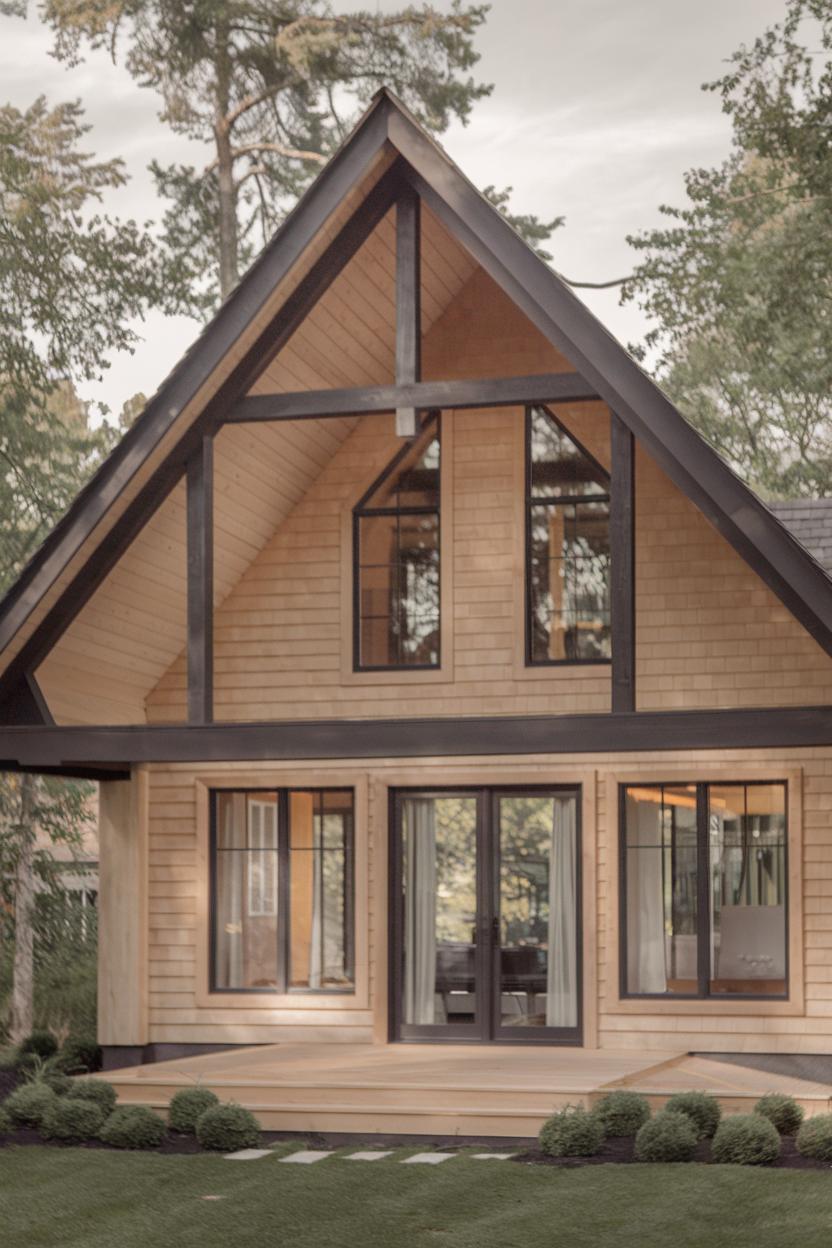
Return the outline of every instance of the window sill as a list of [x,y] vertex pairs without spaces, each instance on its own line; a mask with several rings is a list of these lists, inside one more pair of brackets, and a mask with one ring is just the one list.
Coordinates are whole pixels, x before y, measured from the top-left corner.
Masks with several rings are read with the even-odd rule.
[[320,991],[281,993],[250,991],[221,990],[197,993],[197,1006],[202,1008],[264,1010],[287,1012],[298,1011],[334,1011],[367,1009],[367,1001],[354,990]]
[[734,1000],[707,998],[687,998],[674,1000],[662,997],[638,997],[616,998],[604,1000],[603,1013],[624,1015],[660,1015],[728,1017],[733,1016],[802,1016],[805,1012],[804,1002],[798,999],[738,997]]

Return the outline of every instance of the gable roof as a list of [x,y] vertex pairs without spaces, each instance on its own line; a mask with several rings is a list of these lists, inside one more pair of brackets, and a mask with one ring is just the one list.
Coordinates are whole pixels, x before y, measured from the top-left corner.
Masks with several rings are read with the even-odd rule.
[[770,504],[770,509],[777,518],[824,569],[828,574],[832,572],[832,498],[778,501]]
[[233,292],[31,560],[0,605],[0,690],[8,697],[40,662],[68,622],[79,611],[151,512],[182,477],[185,464],[205,431],[211,430],[298,326],[299,309],[325,290],[333,265],[331,234],[336,227],[340,263],[345,249],[353,255],[409,183],[436,217],[619,416],[665,472],[699,508],[826,650],[832,654],[832,582],[818,563],[687,422],[673,404],[556,273],[539,258],[398,101],[384,88],[346,142],[329,162]]

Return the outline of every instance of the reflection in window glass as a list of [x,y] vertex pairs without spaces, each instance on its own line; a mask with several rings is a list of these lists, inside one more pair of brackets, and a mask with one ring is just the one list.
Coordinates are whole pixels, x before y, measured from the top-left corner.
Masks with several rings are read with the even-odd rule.
[[350,792],[294,791],[290,794],[291,969],[290,986],[314,989],[346,986],[350,981],[348,941],[348,916],[345,904],[352,822],[352,798]]
[[221,792],[217,795],[216,824],[214,934],[214,983],[219,988],[275,990],[277,985],[278,850],[277,844],[278,810],[276,795]]

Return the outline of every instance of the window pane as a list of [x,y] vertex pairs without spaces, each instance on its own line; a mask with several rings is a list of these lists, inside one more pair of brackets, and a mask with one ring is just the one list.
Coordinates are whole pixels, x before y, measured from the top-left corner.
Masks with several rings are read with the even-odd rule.
[[560,427],[544,409],[532,409],[530,416],[530,444],[529,453],[531,472],[531,496],[547,498],[591,494],[607,494],[609,486],[605,474]]
[[349,987],[353,983],[349,934],[352,919],[349,909],[352,863],[353,802],[351,792],[292,791],[289,796],[290,824],[290,942],[291,954],[290,987],[315,989]]
[[360,657],[362,666],[373,667],[421,665],[436,665],[439,661],[439,516],[434,514],[387,516],[362,516],[359,520],[359,603]]
[[627,944],[626,991],[637,994],[695,994],[698,990],[697,953],[697,807],[695,786],[628,787],[625,796],[625,854],[626,894],[622,901],[625,907]]
[[530,509],[530,540],[531,656],[533,661],[590,659],[607,660],[610,655],[610,616],[609,593],[610,556],[609,543],[609,505],[605,502],[580,504],[534,504]]
[[431,420],[396,467],[385,477],[373,493],[362,505],[362,510],[385,508],[407,509],[414,507],[426,507],[439,508],[440,472],[440,443],[436,420]]
[[278,838],[277,800],[275,794],[218,793],[216,797],[216,829],[217,845],[215,869],[214,926],[214,982],[218,989],[273,989],[277,986]]
[[711,973],[711,992],[717,994],[749,994],[786,995],[786,839],[785,786],[781,784],[746,785],[709,787],[708,826],[712,892]]

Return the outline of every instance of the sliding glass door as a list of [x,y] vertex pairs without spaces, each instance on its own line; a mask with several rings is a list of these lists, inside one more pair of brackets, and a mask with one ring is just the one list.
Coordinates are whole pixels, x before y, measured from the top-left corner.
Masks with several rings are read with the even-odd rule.
[[391,1030],[394,1039],[579,1043],[581,1016],[579,940],[580,925],[579,806],[577,790],[531,788],[423,791],[401,790],[394,797],[391,836],[392,901]]

